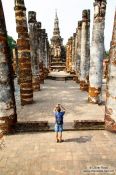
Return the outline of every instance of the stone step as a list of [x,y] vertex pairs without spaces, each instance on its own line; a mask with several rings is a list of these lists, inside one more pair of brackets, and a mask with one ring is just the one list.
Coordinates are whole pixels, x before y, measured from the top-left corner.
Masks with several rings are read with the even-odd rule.
[[68,77],[62,76],[57,77],[59,76],[49,76],[51,75],[47,76],[47,79],[59,81],[62,81],[73,80],[73,77],[71,76],[66,76]]
[[[103,130],[105,129],[104,125],[104,121],[96,120],[76,120],[73,122],[65,122],[64,125],[64,131],[68,131],[85,130]],[[18,122],[15,127],[15,132],[35,132],[54,131],[54,123],[48,123],[48,121],[34,121],[32,122]]]
[[49,129],[48,121],[30,121],[28,122],[18,122],[15,127],[15,132],[35,132],[44,131],[48,131]]
[[105,129],[105,122],[101,120],[74,120],[74,125],[73,125],[75,129],[79,130],[83,130],[90,129],[88,130],[101,129]]

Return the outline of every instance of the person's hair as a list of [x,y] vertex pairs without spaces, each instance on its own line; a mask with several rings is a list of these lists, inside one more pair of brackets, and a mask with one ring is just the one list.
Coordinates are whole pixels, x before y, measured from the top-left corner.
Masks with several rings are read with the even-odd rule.
[[59,113],[61,110],[61,109],[58,105],[58,107],[56,107],[56,109]]

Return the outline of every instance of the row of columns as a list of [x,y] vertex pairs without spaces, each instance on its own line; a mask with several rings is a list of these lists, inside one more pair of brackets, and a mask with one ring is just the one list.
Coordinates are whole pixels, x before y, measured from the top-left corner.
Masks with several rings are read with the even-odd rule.
[[36,17],[36,12],[32,11],[29,11],[28,14],[29,32],[30,39],[31,53],[31,57],[32,73],[33,81],[32,79],[33,85],[33,90],[40,90],[40,83],[44,83],[44,79],[46,78],[48,72],[49,66],[49,46],[48,37],[45,29],[41,29],[41,22],[37,22]]
[[18,77],[18,81],[20,85],[20,93],[21,105],[25,105],[33,103],[33,90],[40,90],[40,83],[44,83],[44,80],[47,75],[49,66],[49,44],[47,36],[45,29],[41,29],[41,23],[36,21],[36,12],[29,12],[29,34],[28,32],[28,28],[26,14],[26,10],[24,0],[14,0],[15,8],[14,6],[16,21],[16,30],[18,34],[17,45],[13,52],[13,56],[14,60],[13,67],[12,64],[12,60],[7,40],[7,34],[5,21],[3,9],[2,5],[2,1],[0,0],[0,133],[2,129],[4,133],[10,132],[14,127],[17,121],[16,106],[14,92],[14,85],[13,81],[14,77],[13,69]]
[[[83,10],[82,15],[82,20],[78,22],[78,26],[76,29],[76,33],[73,34],[73,37],[70,37],[67,43],[66,48],[66,66],[67,72],[73,73],[75,74],[74,76],[77,83],[80,83],[80,89],[88,91],[88,101],[91,103],[98,104],[102,102],[101,99],[102,90],[103,68],[103,60],[105,51],[104,46],[104,34],[105,22],[106,4],[106,0],[95,0],[94,3],[94,13],[93,28],[92,35],[91,48],[90,45],[90,10]],[[115,17],[113,35],[111,44],[108,73],[107,83],[106,96],[107,97],[105,111],[105,125],[108,130],[116,131],[116,93],[114,89],[115,89],[116,85],[116,60],[115,62],[116,56],[116,15]]]
[[72,62],[72,64],[70,63],[68,64],[72,65],[72,68],[70,68],[71,71],[76,74],[76,81],[79,82],[80,82],[80,89],[83,90],[88,90],[88,88],[89,82],[88,82],[90,62],[90,10],[83,10],[82,15],[82,21],[80,21],[78,22],[78,26],[76,30],[76,33],[73,34],[72,41],[72,50],[68,50],[68,48],[69,42],[67,45],[67,53],[68,55],[71,51],[72,53],[72,58],[70,58],[70,62]]
[[[82,20],[78,22],[78,26],[76,30],[76,33],[73,34],[72,41],[72,50],[68,49],[70,44],[68,41],[67,46],[67,71],[69,71],[68,69],[69,65],[71,65],[70,70],[76,74],[76,81],[80,83],[80,89],[83,90],[89,91],[89,95],[88,100],[93,103],[99,103],[101,99],[102,79],[103,66],[104,48],[104,34],[105,20],[106,4],[106,0],[95,0],[94,5],[94,16],[93,29],[92,36],[91,49],[91,53],[90,50],[90,10],[83,10],[82,15]],[[68,55],[71,55],[71,58],[68,58]],[[72,54],[68,53],[72,52]],[[70,64],[68,60],[70,60]]]
[[41,22],[37,22],[36,17],[36,12],[32,11],[31,10],[28,14],[29,34],[28,33],[27,21],[26,14],[26,10],[24,0],[15,0],[15,8],[16,24],[16,28],[18,35],[17,45],[18,53],[19,79],[20,89],[21,101],[21,105],[24,105],[29,104],[33,102],[33,91],[39,91],[40,89],[40,84],[43,83],[48,73],[49,60],[49,45],[46,30],[41,28]]

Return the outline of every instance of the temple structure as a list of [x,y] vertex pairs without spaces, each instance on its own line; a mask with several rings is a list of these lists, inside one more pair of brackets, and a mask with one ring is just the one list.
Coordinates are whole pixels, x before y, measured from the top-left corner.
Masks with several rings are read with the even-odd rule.
[[53,37],[51,39],[51,45],[50,49],[51,49],[50,51],[51,55],[50,53],[51,59],[51,70],[63,70],[65,69],[66,61],[65,47],[63,45],[63,40],[60,35],[59,22],[58,15],[57,17],[57,13],[56,11],[54,24]]

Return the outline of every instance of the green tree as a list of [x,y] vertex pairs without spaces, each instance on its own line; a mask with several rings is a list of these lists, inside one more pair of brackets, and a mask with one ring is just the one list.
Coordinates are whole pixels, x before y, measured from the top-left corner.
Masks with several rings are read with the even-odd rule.
[[8,44],[11,52],[12,54],[12,50],[16,47],[16,42],[11,36],[7,36],[7,38]]
[[105,51],[105,58],[104,56],[105,59],[109,57],[109,51]]

